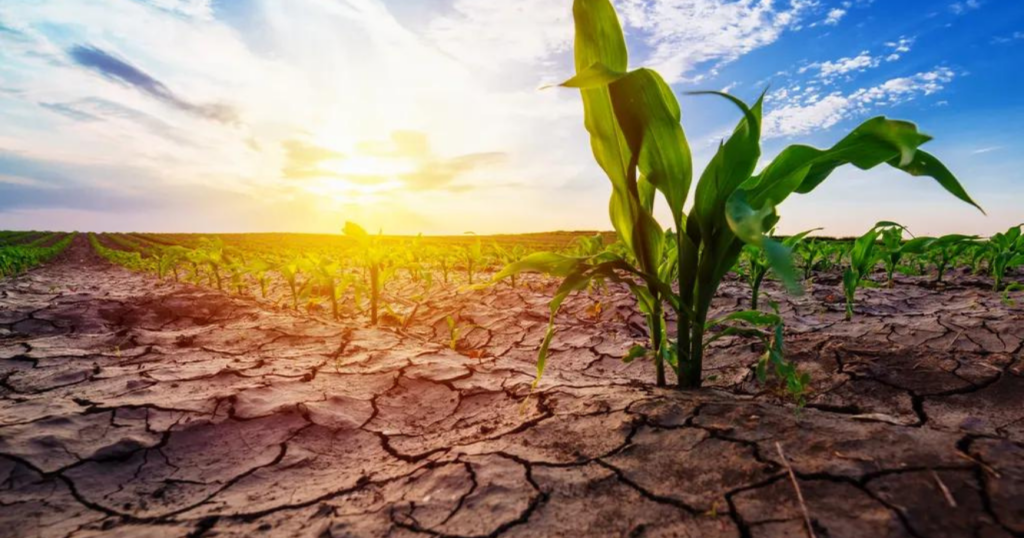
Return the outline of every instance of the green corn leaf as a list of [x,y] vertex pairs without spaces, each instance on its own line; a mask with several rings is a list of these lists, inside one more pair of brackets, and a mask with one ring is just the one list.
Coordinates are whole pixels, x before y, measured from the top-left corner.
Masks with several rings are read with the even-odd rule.
[[969,195],[956,178],[941,161],[932,155],[922,150],[917,150],[911,161],[907,163],[898,162],[894,159],[889,161],[890,165],[898,168],[915,177],[925,176],[933,178],[944,188],[959,199],[974,206],[984,214],[985,212]]
[[906,254],[919,254],[925,251],[934,243],[935,239],[928,237],[917,237],[906,242],[900,247],[900,252]]
[[[639,203],[633,203],[627,183],[627,171],[631,158],[628,148],[616,121],[608,86],[580,89],[584,110],[584,124],[590,136],[593,155],[612,183],[613,191],[609,209],[611,221],[621,240],[633,249],[634,223],[638,220]],[[611,72],[626,72],[628,64],[628,56],[624,38],[616,13],[609,0],[575,0],[573,6],[575,29],[574,57],[577,76],[583,77],[588,68],[599,63]]]
[[643,178],[663,193],[670,208],[677,226],[681,224],[684,203],[688,194],[692,175],[692,165],[690,151],[680,121],[680,108],[670,88],[656,72],[648,69],[636,69],[609,86],[614,112],[631,153],[639,155],[638,165]]
[[744,115],[730,137],[719,149],[700,177],[696,190],[693,212],[697,215],[701,228],[700,233],[706,243],[725,223],[721,222],[727,200],[750,176],[760,156],[760,125],[762,98],[752,108],[748,108],[743,102],[728,94],[717,92],[701,92],[701,94],[710,94],[719,95],[731,101],[740,108]]
[[550,344],[555,333],[555,320],[558,312],[565,299],[573,292],[586,288],[593,278],[582,271],[571,273],[562,283],[549,303],[549,321],[544,338],[538,352],[537,363],[537,375],[532,386],[536,387],[543,375],[546,365]]
[[369,242],[370,238],[369,234],[362,227],[355,223],[346,221],[343,231],[345,235],[352,237],[361,243]]
[[735,312],[707,321],[705,325],[706,329],[732,321],[741,321],[754,326],[763,327],[773,327],[782,322],[781,318],[776,314],[769,313],[756,310],[745,310]]
[[[627,172],[627,184],[632,188],[626,193],[627,199],[624,204],[630,209],[634,219],[632,230],[631,244],[633,253],[642,271],[649,274],[656,274],[659,263],[662,257],[664,236],[664,231],[649,211],[645,209],[639,195],[636,177],[639,154],[632,155]],[[613,202],[622,195],[616,192],[612,196]]]
[[649,352],[647,348],[641,345],[635,345],[630,348],[625,356],[623,356],[622,361],[627,364],[632,363],[635,359],[646,356]]
[[597,61],[592,64],[569,79],[559,84],[562,87],[584,89],[591,89],[604,87],[623,77],[626,73],[614,70],[610,68],[600,61]]
[[500,281],[511,276],[526,272],[535,272],[562,277],[566,277],[580,269],[581,266],[586,265],[589,258],[577,258],[551,252],[538,252],[529,255],[521,260],[507,265],[491,279],[492,283]]
[[766,206],[756,210],[748,203],[746,191],[737,190],[729,198],[726,205],[725,216],[729,227],[739,240],[763,249],[769,265],[791,293],[798,294],[803,292],[797,278],[797,271],[792,262],[792,248],[766,236],[766,231],[777,219],[774,206]]
[[795,235],[788,237],[782,242],[786,247],[793,248],[802,242],[809,234],[824,229],[819,227],[801,232]]
[[751,178],[744,185],[753,206],[758,207],[766,203],[779,204],[792,193],[808,193],[818,186],[839,166],[850,164],[864,170],[887,163],[912,175],[932,177],[951,194],[977,207],[953,175],[935,158],[917,147],[931,139],[928,135],[918,132],[914,123],[877,117],[866,121],[830,149],[824,150],[802,145],[787,146],[760,174]]

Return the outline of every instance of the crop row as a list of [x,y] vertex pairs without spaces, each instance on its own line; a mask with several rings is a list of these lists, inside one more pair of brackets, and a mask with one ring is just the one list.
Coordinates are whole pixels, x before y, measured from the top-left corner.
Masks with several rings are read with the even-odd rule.
[[[90,235],[91,245],[102,257],[133,270],[155,273],[159,277],[209,286],[243,295],[257,295],[297,310],[328,308],[334,317],[340,317],[343,304],[377,323],[379,316],[403,317],[398,306],[418,303],[432,293],[461,286],[472,286],[487,282],[492,273],[538,249],[556,247],[569,255],[587,255],[605,248],[605,234],[584,235],[572,232],[530,236],[520,245],[509,236],[471,236],[448,238],[370,235],[354,224],[348,224],[345,235],[249,234],[202,236],[187,234],[112,234]],[[514,286],[517,279],[513,276],[507,279]]]
[[48,233],[26,244],[12,244],[0,245],[0,277],[11,276],[22,272],[30,268],[50,260],[65,250],[74,238],[74,234],[64,234]]

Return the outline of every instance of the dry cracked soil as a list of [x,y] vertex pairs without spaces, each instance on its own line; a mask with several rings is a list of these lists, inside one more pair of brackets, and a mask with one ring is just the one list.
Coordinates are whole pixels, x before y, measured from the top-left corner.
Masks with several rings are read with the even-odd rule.
[[[787,469],[791,468],[817,537],[1024,537],[1024,312],[963,277],[942,290],[903,278],[895,289],[865,290],[856,320],[844,323],[836,283],[823,279],[802,297],[787,298],[773,291],[786,319],[788,355],[814,378],[808,405],[798,411],[772,383],[756,384],[751,371],[760,351],[752,341],[722,339],[709,351],[708,388],[687,392],[651,387],[651,365],[618,359],[634,343],[644,341],[643,324],[626,292],[615,288],[568,301],[545,377],[531,395],[536,347],[544,330],[549,283],[537,282],[432,297],[406,327],[369,329],[359,324],[295,315],[258,301],[135,274],[98,259],[82,236],[55,262],[0,283],[0,536],[599,536],[774,537],[807,535],[801,503]],[[728,283],[714,304],[717,310],[744,306],[745,287]],[[463,329],[454,352],[445,319],[454,313]]]

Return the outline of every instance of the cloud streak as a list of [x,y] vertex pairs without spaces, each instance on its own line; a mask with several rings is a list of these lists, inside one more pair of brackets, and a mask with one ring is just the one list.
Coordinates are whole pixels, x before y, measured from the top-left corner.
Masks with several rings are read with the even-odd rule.
[[144,71],[125,61],[120,59],[101,49],[90,45],[76,45],[68,51],[70,57],[77,65],[91,70],[110,80],[130,86],[166,104],[184,112],[223,123],[234,123],[238,120],[236,112],[231,108],[221,104],[205,105],[195,104],[178,96],[163,83]]

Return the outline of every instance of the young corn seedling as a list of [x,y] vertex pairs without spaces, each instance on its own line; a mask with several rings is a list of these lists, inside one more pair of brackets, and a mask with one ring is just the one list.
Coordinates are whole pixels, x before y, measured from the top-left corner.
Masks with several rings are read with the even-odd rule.
[[298,311],[299,294],[298,281],[298,277],[300,273],[302,261],[299,257],[295,259],[281,264],[276,267],[276,270],[285,281],[289,289],[292,302],[292,310]]
[[1024,224],[1009,228],[1006,232],[994,234],[986,243],[989,268],[993,281],[993,290],[998,292],[1003,288],[1003,281],[1008,269],[1024,264],[1024,236],[1022,232]]
[[218,290],[223,290],[222,279],[220,271],[225,262],[223,241],[219,238],[202,238],[194,252],[197,257],[197,262],[201,265],[207,266],[215,283]]
[[232,287],[238,295],[246,295],[246,290],[247,278],[249,277],[248,266],[243,260],[236,258],[232,258],[225,264],[227,269]]
[[989,250],[987,242],[976,242],[970,247],[967,255],[969,268],[972,274],[977,275],[981,274],[982,266],[989,254]]
[[977,237],[957,234],[950,234],[938,238],[932,241],[929,246],[929,257],[936,268],[936,274],[935,283],[942,283],[947,268],[953,261],[959,257],[973,244]]
[[351,222],[346,222],[343,230],[346,235],[356,240],[359,246],[359,256],[362,264],[368,273],[368,284],[370,296],[371,324],[375,326],[378,322],[381,294],[384,285],[393,273],[394,269],[391,265],[386,247],[380,241],[379,235],[375,237],[371,236],[360,226]]
[[718,339],[732,335],[751,337],[760,340],[765,351],[755,367],[755,375],[759,382],[763,383],[767,381],[769,366],[776,377],[784,382],[786,392],[796,401],[798,406],[803,406],[810,381],[810,375],[800,371],[790,362],[785,360],[783,332],[784,324],[779,312],[777,303],[772,302],[771,306],[774,313],[743,311],[732,313],[706,322],[706,329],[709,331],[716,327],[720,329],[706,342],[709,344]]
[[253,276],[259,286],[260,290],[261,298],[266,299],[270,280],[270,271],[272,268],[271,264],[265,260],[257,258],[250,261],[246,269],[247,272]]
[[800,268],[805,282],[810,281],[813,275],[813,272],[818,265],[825,251],[822,243],[815,239],[802,242],[797,249],[800,262]]
[[[526,254],[525,248],[520,244],[516,244],[506,249],[496,242],[493,242],[493,249],[496,259],[502,266],[510,264],[523,258]],[[511,287],[516,288],[516,275],[514,274],[509,276]]]
[[848,253],[849,262],[843,274],[843,286],[846,312],[845,317],[847,321],[851,320],[854,312],[855,294],[857,289],[864,286],[866,282],[865,278],[872,272],[879,261],[885,256],[877,250],[879,238],[884,231],[893,228],[902,229],[902,225],[892,222],[884,221],[878,223],[867,232],[854,241]]
[[[692,181],[692,160],[680,121],[681,111],[673,91],[655,71],[644,68],[628,70],[626,44],[614,9],[609,0],[575,0],[573,9],[576,31],[574,50],[576,75],[561,85],[580,90],[594,157],[613,185],[609,211],[613,227],[632,257],[623,257],[607,251],[592,257],[579,258],[552,253],[537,253],[507,267],[496,276],[503,278],[515,272],[538,271],[564,278],[550,305],[549,328],[538,352],[538,374],[543,373],[555,317],[565,297],[596,279],[616,279],[630,285],[650,323],[655,360],[657,380],[663,383],[663,357],[673,358],[679,387],[701,387],[709,306],[725,274],[734,266],[744,243],[762,248],[777,275],[793,291],[798,291],[790,251],[764,234],[780,220],[775,208],[793,193],[809,193],[846,163],[865,170],[884,164],[912,175],[932,177],[945,189],[967,203],[974,204],[955,177],[938,159],[918,148],[930,139],[910,123],[878,117],[868,120],[828,150],[798,144],[785,149],[758,173],[754,173],[759,158],[763,95],[752,107],[728,94],[713,92],[735,104],[743,116],[730,137],[724,141],[698,180],[689,213],[684,212]],[[664,230],[653,216],[654,198],[662,195],[671,213],[674,247],[667,250]],[[674,345],[666,345],[660,311],[664,302],[674,309],[678,320]],[[674,276],[679,292],[670,285],[669,275]]]
[[446,317],[446,321],[449,331],[449,348],[454,351],[457,351],[458,347],[458,343],[461,335],[461,329],[453,316],[449,315]]
[[[741,264],[746,265],[745,276],[751,288],[751,310],[758,310],[758,301],[762,282],[772,267],[763,249],[748,245],[744,245],[741,251]],[[809,230],[782,240],[782,245],[791,251],[802,243],[806,236],[820,229]]]
[[576,257],[587,257],[594,256],[605,250],[604,237],[599,233],[592,236],[581,236],[576,238],[568,250],[568,255]]
[[179,282],[179,276],[178,267],[181,262],[187,259],[189,250],[184,247],[176,245],[164,248],[160,253],[159,258],[157,263],[158,267],[158,273],[161,279],[166,275],[168,271],[172,273],[175,282]]
[[315,254],[308,254],[300,263],[304,273],[310,275],[310,284],[314,286],[319,294],[326,295],[330,302],[332,318],[339,319],[339,311],[338,304],[339,296],[338,275],[340,271],[340,264],[321,257]]
[[447,286],[450,282],[450,274],[455,261],[454,256],[450,253],[450,249],[441,248],[432,251],[430,258],[434,260],[437,268],[441,272],[444,285]]
[[474,283],[474,277],[477,269],[485,264],[486,259],[483,253],[483,249],[481,241],[478,237],[475,242],[468,246],[460,249],[462,260],[465,267],[468,285],[472,286]]
[[900,225],[893,225],[882,228],[880,236],[884,253],[881,257],[885,267],[887,287],[894,288],[894,273],[905,255],[915,255],[923,253],[934,239],[926,237],[913,238],[908,241],[903,240],[903,232],[908,230]]

